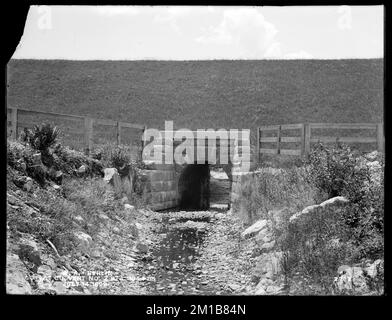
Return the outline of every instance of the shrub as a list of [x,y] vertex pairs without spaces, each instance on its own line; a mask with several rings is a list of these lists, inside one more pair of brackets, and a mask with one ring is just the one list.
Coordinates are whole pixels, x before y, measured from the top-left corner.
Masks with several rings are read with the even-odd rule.
[[119,146],[111,150],[110,158],[110,162],[112,166],[116,168],[119,172],[128,166],[129,166],[130,162],[131,158],[130,160],[129,150],[126,150],[126,148],[121,146]]
[[318,189],[319,200],[323,200],[321,194],[329,198],[340,195],[347,197],[351,202],[343,214],[342,223],[350,227],[350,240],[353,244],[355,249],[352,253],[352,259],[356,260],[366,256],[377,257],[383,253],[384,181],[383,177],[384,165],[383,158],[379,159],[379,167],[371,169],[367,160],[351,151],[349,147],[339,144],[329,147],[319,144],[317,144],[311,153],[308,164],[308,179]]
[[233,210],[242,213],[242,219],[251,222],[261,218],[268,218],[268,212],[272,210],[289,207],[293,212],[313,203],[314,193],[313,188],[306,179],[305,171],[301,168],[295,167],[283,170],[267,168],[262,169],[253,175],[247,176],[241,184],[234,184],[233,192],[237,193],[238,197],[233,203]]
[[25,128],[21,135],[21,141],[29,144],[34,149],[42,151],[46,151],[56,143],[60,134],[60,130],[56,127],[48,123],[44,123],[41,125],[35,125],[33,129],[29,129]]
[[337,196],[342,195],[344,189],[346,185],[355,173],[355,168],[357,164],[357,161],[349,147],[339,143],[332,147],[327,147],[320,143],[313,147],[309,156],[308,164],[307,168],[309,181],[318,189],[318,202]]

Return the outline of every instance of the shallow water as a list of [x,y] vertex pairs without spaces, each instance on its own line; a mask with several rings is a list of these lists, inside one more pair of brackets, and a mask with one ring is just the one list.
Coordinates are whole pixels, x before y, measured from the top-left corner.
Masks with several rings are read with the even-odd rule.
[[[149,281],[148,286],[152,294],[184,294],[188,295],[195,294],[213,294],[218,290],[209,286],[210,282],[208,277],[207,270],[203,270],[203,266],[198,264],[198,259],[200,256],[200,250],[208,236],[208,230],[214,221],[208,218],[198,219],[194,218],[190,221],[201,222],[207,225],[207,230],[203,229],[187,228],[177,228],[173,221],[168,219],[163,219],[162,224],[158,232],[163,236],[161,242],[152,253],[154,260],[147,264]],[[175,222],[182,223],[191,219],[178,217]]]

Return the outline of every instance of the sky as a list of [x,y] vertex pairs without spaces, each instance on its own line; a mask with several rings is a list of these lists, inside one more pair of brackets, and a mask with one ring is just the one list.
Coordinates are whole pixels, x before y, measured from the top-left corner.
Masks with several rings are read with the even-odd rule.
[[382,58],[384,54],[384,6],[344,6],[266,7],[173,6],[31,6],[28,15],[23,35],[13,57],[15,59],[59,59],[82,60],[193,60],[226,59],[333,59],[356,58]]

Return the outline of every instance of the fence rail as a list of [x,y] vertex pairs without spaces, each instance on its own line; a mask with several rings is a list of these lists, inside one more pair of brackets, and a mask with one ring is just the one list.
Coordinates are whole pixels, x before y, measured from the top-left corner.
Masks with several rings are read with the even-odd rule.
[[[256,149],[258,160],[260,160],[260,154],[275,154],[299,156],[307,156],[311,148],[311,143],[321,142],[326,143],[336,142],[366,144],[377,144],[377,150],[384,153],[385,140],[383,123],[299,123],[297,124],[270,125],[257,128],[257,136]],[[374,130],[373,136],[364,136],[362,132],[359,136],[348,136],[337,134],[337,131],[349,131],[351,130]],[[313,130],[335,130],[332,134],[329,131],[328,135],[319,134],[315,135]],[[283,142],[284,144],[297,143],[294,148],[288,149],[282,146]],[[295,131],[296,134],[292,133],[289,135],[283,133],[288,130]],[[266,133],[276,133],[272,136],[265,136]],[[267,148],[265,144],[271,145]]]
[[23,128],[30,128],[35,124],[31,121],[22,120],[20,116],[40,116],[51,117],[58,121],[66,121],[79,122],[82,128],[71,128],[64,125],[64,130],[68,133],[83,135],[83,142],[84,150],[88,155],[93,149],[94,141],[93,137],[94,133],[94,125],[99,125],[110,126],[116,130],[115,141],[117,145],[121,144],[124,136],[122,128],[130,128],[138,131],[137,137],[139,137],[137,141],[142,143],[143,132],[146,128],[146,126],[138,124],[124,122],[107,119],[101,119],[82,116],[56,113],[50,112],[36,111],[17,108],[7,108],[7,136],[9,136],[13,139],[16,139],[18,135],[18,129]]

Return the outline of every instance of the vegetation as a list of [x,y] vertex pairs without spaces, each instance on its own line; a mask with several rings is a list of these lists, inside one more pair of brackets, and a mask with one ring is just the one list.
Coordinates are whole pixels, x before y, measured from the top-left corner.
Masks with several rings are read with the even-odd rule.
[[[383,177],[384,161],[380,156],[375,162],[369,161],[346,146],[341,144],[330,146],[318,144],[313,149],[308,160],[304,162],[302,167],[294,167],[283,169],[261,169],[259,173],[247,179],[237,191],[239,197],[233,207],[242,214],[244,220],[250,222],[263,218],[274,219],[273,212],[279,209],[286,208],[279,224],[273,221],[274,232],[277,237],[278,246],[284,254],[282,265],[284,273],[289,282],[301,283],[299,292],[306,293],[332,294],[332,282],[338,267],[345,264],[361,263],[367,259],[373,260],[383,258],[384,250],[383,238],[384,220],[384,181]],[[298,224],[289,222],[290,216],[301,211],[307,206],[320,203],[335,196],[345,196],[349,201],[348,205],[330,210],[319,210],[309,218]]]
[[36,124],[33,129],[29,129],[25,128],[21,135],[21,141],[29,144],[33,148],[40,151],[45,152],[57,142],[60,134],[60,130],[56,127],[51,126],[49,123],[45,123],[40,126]]

